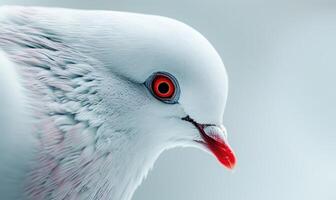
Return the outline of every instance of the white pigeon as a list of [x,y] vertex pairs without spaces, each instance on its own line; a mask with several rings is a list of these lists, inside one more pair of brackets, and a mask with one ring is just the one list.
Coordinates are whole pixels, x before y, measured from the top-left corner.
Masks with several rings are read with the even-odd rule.
[[222,123],[228,88],[228,82],[225,68],[219,55],[210,43],[199,33],[183,23],[167,18],[158,16],[108,11],[86,11],[56,8],[14,7],[0,7],[0,135],[0,199],[57,200],[79,199],[92,200],[129,200],[162,151],[171,148],[180,146],[200,148],[208,152],[212,152],[223,165],[229,168],[234,168],[236,158],[227,141],[226,132]]

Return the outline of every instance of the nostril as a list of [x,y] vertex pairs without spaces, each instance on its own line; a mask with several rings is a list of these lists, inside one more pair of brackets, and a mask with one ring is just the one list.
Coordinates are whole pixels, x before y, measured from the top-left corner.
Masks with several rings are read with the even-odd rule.
[[216,140],[224,140],[225,142],[226,138],[226,134],[220,127],[216,126],[207,126],[204,128],[204,132],[209,136]]

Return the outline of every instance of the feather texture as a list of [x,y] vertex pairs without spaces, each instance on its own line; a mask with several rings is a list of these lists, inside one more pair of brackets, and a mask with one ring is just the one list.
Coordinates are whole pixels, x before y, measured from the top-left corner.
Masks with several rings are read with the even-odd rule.
[[[109,72],[100,61],[77,50],[80,46],[70,46],[62,39],[67,37],[52,29],[37,25],[32,21],[33,9],[10,9],[19,11],[9,15],[4,20],[0,18],[0,48],[6,52],[7,58],[12,63],[18,77],[18,83],[26,91],[23,98],[26,100],[24,106],[30,114],[32,127],[29,132],[37,142],[30,148],[34,150],[34,157],[28,163],[29,172],[27,172],[24,179],[20,178],[19,181],[24,183],[23,192],[24,199],[44,200],[77,199],[90,199],[94,200],[103,199],[130,199],[137,186],[139,185],[161,151],[155,151],[146,146],[146,142],[134,127],[139,126],[135,123],[140,117],[136,113],[141,111],[141,106],[148,104],[147,96],[142,97],[137,91],[140,87],[142,93],[143,86],[135,86],[127,80],[123,80],[116,75]],[[85,44],[81,48],[86,49]],[[142,158],[145,154],[148,158]]]
[[[192,124],[181,119],[190,115],[195,121],[206,124],[221,124],[226,98],[227,80],[224,66],[218,54],[206,39],[196,31],[182,23],[163,17],[119,12],[99,11],[85,11],[49,8],[0,7],[0,50],[5,52],[0,54],[0,64],[5,64],[6,73],[0,74],[0,82],[5,77],[12,79],[15,86],[5,82],[0,87],[11,107],[6,111],[1,110],[0,115],[8,117],[10,113],[17,124],[29,124],[26,129],[6,131],[5,136],[14,136],[18,138],[7,137],[5,141],[16,145],[0,145],[7,155],[0,155],[0,161],[13,166],[11,183],[2,178],[7,171],[0,164],[0,189],[11,194],[23,194],[19,197],[11,197],[4,199],[59,200],[81,199],[90,200],[110,199],[115,200],[129,200],[163,150],[177,146],[191,146],[204,149],[200,142],[201,136]],[[143,83],[155,72],[167,72],[175,77],[181,89],[180,100],[175,104],[165,104],[154,97]],[[14,155],[28,156],[15,163]],[[23,183],[15,188],[17,182]],[[5,103],[0,103],[0,107],[4,107]],[[0,198],[5,197],[0,191]]]
[[73,198],[80,193],[84,193],[85,188],[95,187],[89,184],[91,174],[84,178],[85,171],[96,158],[95,151],[97,130],[102,123],[96,112],[96,106],[100,103],[101,99],[97,94],[100,77],[93,69],[100,63],[74,50],[63,43],[61,38],[50,31],[33,26],[23,17],[0,23],[0,46],[7,52],[8,58],[16,64],[18,73],[22,79],[21,83],[27,91],[28,107],[35,120],[33,133],[39,142],[37,148],[38,153],[27,181],[26,195],[32,199],[63,199],[67,196]]

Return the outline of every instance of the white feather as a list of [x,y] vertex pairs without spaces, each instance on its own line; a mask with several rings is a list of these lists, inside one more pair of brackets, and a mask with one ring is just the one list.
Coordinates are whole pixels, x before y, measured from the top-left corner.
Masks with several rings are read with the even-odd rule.
[[[226,99],[227,83],[225,69],[218,54],[205,38],[193,29],[179,22],[162,17],[118,12],[98,11],[83,11],[60,9],[12,7],[0,7],[0,47],[6,54],[0,53],[0,91],[2,98],[0,104],[0,122],[7,122],[0,127],[1,138],[0,143],[0,199],[15,199],[9,195],[21,194],[27,199],[41,200],[50,199],[102,199],[129,200],[161,152],[165,149],[180,145],[185,146],[187,141],[192,141],[200,135],[190,124],[182,121],[181,117],[189,115],[203,123],[221,124]],[[182,91],[179,105],[166,105],[153,98],[142,83],[155,71],[166,71],[175,75],[179,82]],[[9,180],[3,178],[7,172],[6,165],[13,166],[14,176]],[[23,183],[22,187],[15,187],[10,181]],[[15,158],[21,158],[14,163]]]
[[24,89],[19,85],[20,79],[16,72],[12,63],[8,60],[6,55],[0,50],[0,92],[1,96],[0,105],[0,163],[0,189],[1,199],[19,199],[24,186],[21,181],[27,172],[34,146],[34,141],[29,122],[32,121],[28,114],[25,104],[26,99],[24,93]]

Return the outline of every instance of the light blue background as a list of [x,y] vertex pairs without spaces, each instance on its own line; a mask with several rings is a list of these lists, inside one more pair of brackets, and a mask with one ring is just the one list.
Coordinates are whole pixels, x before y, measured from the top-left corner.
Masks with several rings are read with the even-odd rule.
[[100,0],[95,1],[43,0],[0,0],[0,4],[39,5],[91,9],[105,9],[155,14],[171,17],[185,22],[200,31],[211,41],[222,57],[227,68],[230,80],[230,89],[225,118],[231,144],[234,148],[238,157],[238,166],[232,173],[222,168],[213,157],[194,149],[178,149],[167,152],[162,155],[147,179],[135,194],[134,200],[270,200],[332,200],[336,198],[336,83],[336,2],[327,0],[313,1],[284,0],[280,1],[218,0],[209,1],[179,0],[162,1],[154,0]]

